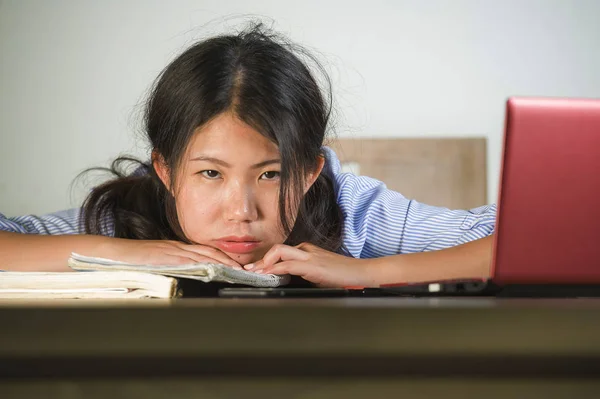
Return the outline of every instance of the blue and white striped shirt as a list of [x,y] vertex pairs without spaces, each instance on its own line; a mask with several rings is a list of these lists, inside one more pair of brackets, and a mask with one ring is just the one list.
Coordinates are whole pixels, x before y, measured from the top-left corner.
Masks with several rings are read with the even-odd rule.
[[[343,241],[350,254],[356,258],[371,258],[441,249],[450,247],[488,236],[494,232],[497,208],[494,204],[468,210],[454,210],[426,205],[406,198],[399,193],[388,189],[384,183],[375,179],[342,172],[339,160],[331,149],[325,148],[327,161],[325,170],[333,176],[338,203],[344,215]],[[82,234],[79,218],[80,210],[77,208],[42,216],[31,215],[9,218],[0,213],[0,230],[14,232],[33,234]]]

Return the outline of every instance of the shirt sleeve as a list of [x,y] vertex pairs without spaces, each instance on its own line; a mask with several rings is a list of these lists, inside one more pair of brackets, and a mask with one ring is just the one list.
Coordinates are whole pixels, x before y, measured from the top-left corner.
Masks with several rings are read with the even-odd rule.
[[41,216],[31,215],[13,217],[9,218],[0,213],[0,231],[4,231],[27,234],[54,235],[75,234],[80,234],[84,232],[80,220],[80,208],[75,208]]
[[342,173],[340,163],[332,150],[326,149],[329,171],[334,179],[338,202],[344,216],[344,244],[349,253],[356,258],[370,258],[443,249],[461,244],[491,235],[495,229],[497,205],[493,204],[467,210],[455,210],[423,204],[405,197],[399,193],[388,189],[383,182],[364,176],[358,176],[348,173]]

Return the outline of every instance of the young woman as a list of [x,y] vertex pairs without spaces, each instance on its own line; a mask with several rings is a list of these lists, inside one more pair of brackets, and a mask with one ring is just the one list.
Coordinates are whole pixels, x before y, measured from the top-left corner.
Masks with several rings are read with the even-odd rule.
[[488,276],[496,209],[494,205],[468,210],[451,210],[422,204],[387,189],[381,181],[340,172],[340,164],[333,151],[324,146],[330,110],[326,96],[300,55],[307,55],[258,26],[235,35],[215,37],[195,44],[168,65],[158,78],[148,100],[145,115],[145,130],[152,149],[150,164],[139,164],[134,173],[124,173],[123,158],[116,160],[112,167],[115,178],[93,189],[81,208],[48,215],[7,218],[0,214],[0,269],[27,271],[67,271],[66,260],[71,252],[135,263],[170,264],[212,261],[261,273],[292,274],[324,286],[377,286],[384,284],[458,278],[482,278]]

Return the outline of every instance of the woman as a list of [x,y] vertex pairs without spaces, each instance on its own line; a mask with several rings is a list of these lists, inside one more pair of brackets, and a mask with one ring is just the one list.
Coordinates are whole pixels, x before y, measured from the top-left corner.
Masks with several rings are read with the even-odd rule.
[[197,43],[174,60],[159,76],[146,105],[145,128],[152,149],[150,165],[141,164],[133,174],[126,174],[120,166],[128,159],[118,159],[111,168],[116,177],[93,190],[80,209],[37,217],[0,218],[0,267],[6,270],[64,271],[70,252],[134,263],[172,264],[213,261],[259,273],[292,274],[322,286],[364,286],[458,278],[483,278],[488,275],[496,208],[491,206],[465,211],[431,207],[407,199],[373,179],[342,173],[336,155],[324,145],[330,107],[308,67],[295,53],[299,51],[258,26],[236,35],[220,36]]

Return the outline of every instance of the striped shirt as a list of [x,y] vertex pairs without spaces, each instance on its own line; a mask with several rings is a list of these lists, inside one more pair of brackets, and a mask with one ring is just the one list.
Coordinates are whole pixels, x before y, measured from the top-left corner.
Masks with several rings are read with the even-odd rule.
[[[344,216],[343,243],[354,258],[371,258],[441,249],[450,247],[488,236],[494,232],[497,208],[495,204],[483,206],[469,210],[455,210],[427,205],[406,198],[399,193],[388,189],[383,182],[367,177],[342,172],[340,162],[334,152],[328,148],[324,148],[327,160],[324,173],[329,173],[333,178],[338,202]],[[81,234],[82,230],[79,218],[80,209],[76,208],[42,216],[29,215],[9,218],[0,213],[0,230],[4,231],[33,234]],[[106,221],[108,226],[112,225],[111,221]]]

